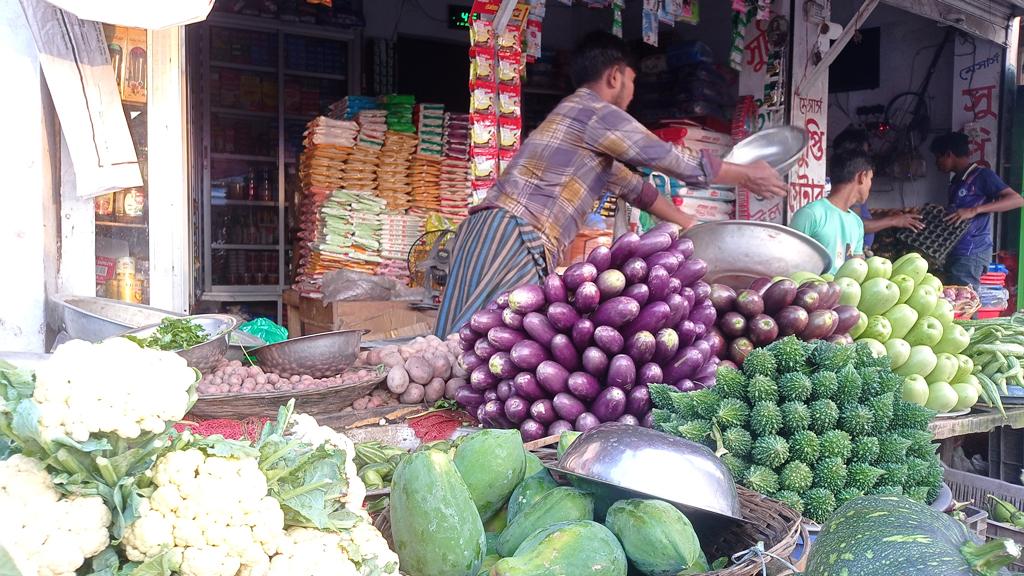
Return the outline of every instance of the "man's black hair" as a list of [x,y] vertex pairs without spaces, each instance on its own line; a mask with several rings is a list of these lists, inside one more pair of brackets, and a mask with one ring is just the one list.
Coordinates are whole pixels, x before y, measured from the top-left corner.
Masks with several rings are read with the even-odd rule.
[[874,163],[870,157],[863,152],[859,151],[849,151],[833,154],[829,161],[830,167],[830,178],[833,186],[846,184],[854,181],[859,173],[874,170]]
[[833,141],[833,153],[856,152],[866,152],[869,145],[869,136],[866,129],[854,127],[848,127],[839,134]]
[[930,147],[931,153],[937,156],[942,156],[948,152],[959,158],[964,158],[970,156],[970,145],[968,136],[961,132],[950,132],[937,137],[931,142]]
[[633,66],[631,56],[626,43],[620,38],[608,32],[601,31],[588,34],[579,45],[573,54],[570,66],[570,75],[573,85],[577,88],[593,82],[599,80],[608,69],[617,66]]

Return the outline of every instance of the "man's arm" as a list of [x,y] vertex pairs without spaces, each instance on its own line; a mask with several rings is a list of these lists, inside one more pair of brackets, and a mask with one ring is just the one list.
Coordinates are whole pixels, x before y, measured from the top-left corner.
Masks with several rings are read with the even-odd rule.
[[661,220],[674,223],[685,229],[692,227],[698,221],[679,210],[666,198],[662,196],[654,186],[619,162],[614,162],[612,168],[612,174],[607,184],[609,190],[632,206],[645,211]]
[[865,234],[872,234],[891,228],[904,228],[919,231],[925,229],[919,214],[898,214],[879,218],[863,219]]
[[1016,209],[1024,206],[1024,198],[1017,192],[1010,188],[1004,188],[998,195],[997,199],[991,202],[972,207],[960,209],[946,217],[946,221],[952,223],[958,223],[964,221],[970,220],[981,214],[990,213],[1001,213]]

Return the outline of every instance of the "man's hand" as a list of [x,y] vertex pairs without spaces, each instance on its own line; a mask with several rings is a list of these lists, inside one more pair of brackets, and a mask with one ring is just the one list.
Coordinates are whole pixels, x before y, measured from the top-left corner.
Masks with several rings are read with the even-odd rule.
[[969,221],[976,217],[980,212],[979,207],[968,207],[966,208],[962,208],[946,216],[945,221],[950,224],[958,224],[967,221]]
[[764,160],[742,167],[740,186],[750,191],[761,200],[772,197],[786,197],[788,193],[788,188],[776,170]]
[[917,214],[907,213],[903,213],[890,217],[892,218],[891,223],[892,227],[908,229],[918,232],[924,230],[925,226],[922,221],[921,216]]

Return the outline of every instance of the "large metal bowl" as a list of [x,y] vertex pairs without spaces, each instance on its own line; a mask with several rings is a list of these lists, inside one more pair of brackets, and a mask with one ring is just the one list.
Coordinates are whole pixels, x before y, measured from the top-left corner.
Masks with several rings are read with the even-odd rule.
[[70,338],[96,342],[121,334],[127,330],[145,327],[157,324],[165,317],[181,317],[182,314],[171,312],[148,306],[123,302],[106,298],[63,295],[55,298],[63,307],[62,319],[63,325],[56,328],[65,330]]
[[[238,323],[237,319],[230,315],[218,314],[184,316],[183,318],[200,325],[209,338],[206,342],[186,349],[176,351],[176,353],[186,359],[188,365],[205,374],[213,371],[224,358],[228,348],[228,336],[234,330]],[[120,336],[130,335],[142,338],[150,336],[158,327],[160,323],[124,333]]]
[[708,264],[708,271],[704,281],[728,285],[736,290],[748,288],[754,279],[761,277],[789,276],[798,271],[806,271],[818,274],[826,272],[832,267],[832,258],[824,247],[812,238],[791,228],[773,223],[734,220],[730,221],[702,223],[681,234],[694,242],[694,254]]
[[725,157],[725,161],[737,164],[746,165],[761,161],[765,161],[781,173],[786,173],[796,164],[808,144],[808,134],[804,129],[793,126],[781,126],[762,130],[738,142]]
[[576,439],[551,469],[567,477],[579,488],[593,494],[600,514],[617,500],[628,498],[651,498],[665,500],[683,511],[698,530],[714,528],[743,520],[735,483],[729,471],[709,449],[699,444],[643,427],[616,423],[608,423],[589,430]]
[[282,377],[289,377],[293,375],[309,375],[315,378],[324,378],[334,376],[343,372],[355,362],[359,353],[362,336],[369,331],[363,330],[342,330],[300,337],[261,347],[251,351],[257,358],[261,367]]

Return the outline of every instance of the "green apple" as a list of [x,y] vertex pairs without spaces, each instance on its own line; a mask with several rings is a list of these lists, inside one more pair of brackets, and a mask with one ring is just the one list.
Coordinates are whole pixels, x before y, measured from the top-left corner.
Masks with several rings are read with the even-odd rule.
[[897,285],[885,278],[872,278],[863,283],[861,287],[861,298],[858,307],[861,311],[871,316],[883,314],[896,304],[900,296],[900,292]]
[[947,352],[953,354],[958,354],[964,350],[970,344],[970,336],[964,328],[958,324],[952,322],[949,327],[944,329],[938,342],[933,345],[936,352]]
[[957,403],[959,398],[952,386],[946,382],[935,382],[928,385],[928,399],[925,406],[941,414],[951,411]]
[[938,278],[931,274],[926,274],[924,278],[920,282],[916,283],[919,285],[924,284],[932,287],[934,291],[938,294],[942,292],[944,288],[942,282]]
[[901,274],[892,276],[891,281],[899,287],[900,291],[900,297],[897,303],[905,303],[913,293],[916,287],[916,284],[912,278],[903,274]]
[[968,409],[972,407],[978,402],[979,394],[977,389],[971,384],[963,383],[959,384],[953,384],[952,387],[959,398],[952,411],[958,411]]
[[911,351],[911,347],[906,341],[899,338],[891,338],[884,343],[890,360],[892,369],[895,370],[908,361]]
[[868,325],[869,319],[867,315],[860,311],[860,318],[853,328],[850,329],[849,333],[850,337],[856,339],[864,332]]
[[798,271],[792,275],[792,280],[797,283],[798,286],[806,282],[811,281],[823,281],[819,275],[810,272],[804,271]]
[[870,349],[875,358],[885,356],[888,354],[886,347],[878,340],[871,338],[861,338],[856,342],[866,344]]
[[870,317],[866,328],[858,339],[873,339],[880,342],[884,342],[888,340],[892,332],[892,327],[889,320],[883,316],[873,316]]
[[946,353],[940,353],[935,355],[937,360],[935,368],[925,376],[925,380],[930,384],[940,381],[950,383],[958,371],[959,365],[958,359],[954,355]]
[[893,264],[893,275],[906,275],[910,277],[914,280],[915,284],[920,283],[928,272],[928,264],[926,260],[918,254],[912,253],[903,257]]
[[891,276],[893,271],[892,262],[885,258],[877,256],[866,259],[866,262],[868,269],[866,280],[869,280],[873,278],[882,278],[889,279]]
[[911,307],[915,309],[921,317],[930,315],[932,311],[935,307],[937,302],[938,296],[937,292],[930,286],[926,285],[919,285],[906,303]]
[[937,299],[936,305],[930,315],[934,317],[946,328],[952,325],[955,314],[953,304],[943,297],[939,296]]
[[905,401],[923,405],[928,401],[929,391],[928,385],[924,378],[916,374],[914,374],[905,378],[902,388],[902,399]]
[[923,376],[929,374],[935,367],[937,363],[937,357],[930,347],[926,346],[912,346],[910,354],[908,358],[895,372],[899,375],[906,377],[915,374]]
[[954,384],[967,381],[968,377],[973,376],[974,362],[970,357],[962,354],[957,354],[958,368],[956,373],[950,382]]
[[857,258],[847,259],[835,274],[835,278],[851,278],[859,284],[861,284],[866,280],[868,273],[868,266],[864,259]]
[[842,277],[834,281],[841,288],[841,293],[839,301],[839,305],[858,306],[861,296],[861,285],[853,279],[848,277]]
[[943,328],[939,321],[929,316],[919,318],[919,320],[907,334],[904,339],[913,346],[918,345],[922,345],[934,347],[939,343],[943,335]]
[[969,384],[975,387],[978,392],[980,398],[984,397],[983,389],[981,384],[977,377],[973,374],[966,377],[963,381],[958,383],[965,384]]
[[891,337],[903,339],[918,321],[918,312],[906,304],[897,304],[888,311],[882,316],[888,319],[891,325],[892,329]]

